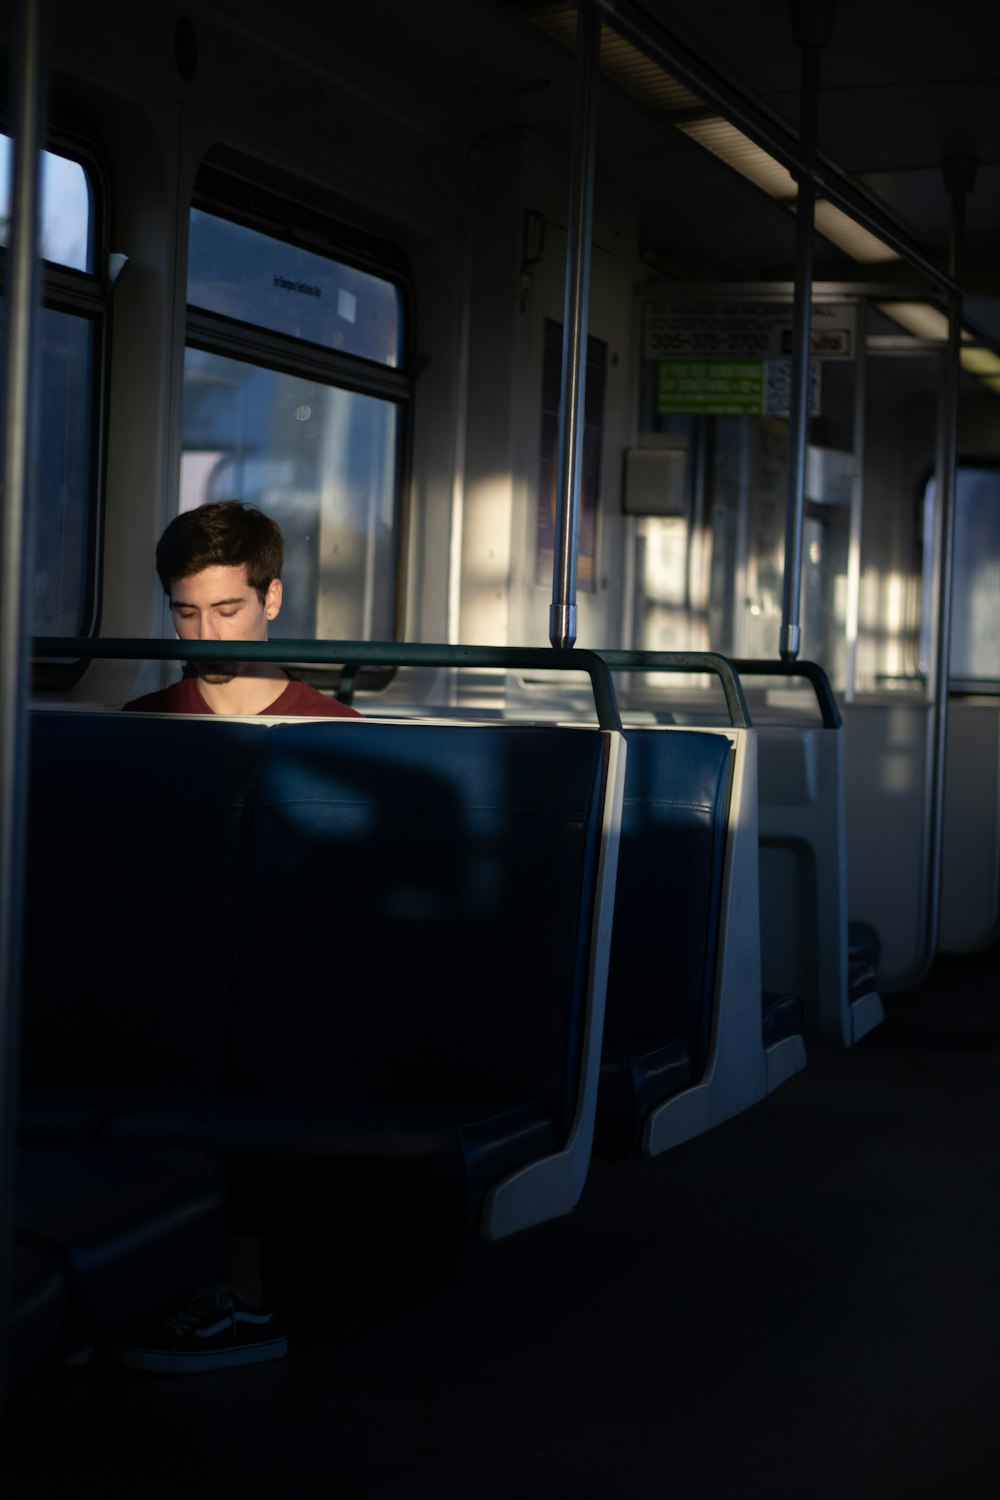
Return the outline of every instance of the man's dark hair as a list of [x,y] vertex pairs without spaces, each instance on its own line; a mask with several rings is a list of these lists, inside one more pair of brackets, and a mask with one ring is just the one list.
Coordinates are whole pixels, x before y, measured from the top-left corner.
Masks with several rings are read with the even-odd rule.
[[232,500],[208,503],[179,515],[165,529],[156,548],[156,567],[165,593],[169,596],[172,580],[190,577],[208,567],[246,565],[248,580],[263,604],[271,580],[281,577],[284,547],[282,534],[277,524],[255,506]]

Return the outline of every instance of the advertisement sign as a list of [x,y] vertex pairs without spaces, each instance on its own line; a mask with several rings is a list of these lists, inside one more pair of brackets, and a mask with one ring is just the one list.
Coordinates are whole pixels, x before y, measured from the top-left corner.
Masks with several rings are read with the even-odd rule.
[[[771,361],[791,358],[793,331],[793,304],[788,299],[679,298],[650,300],[644,304],[644,360],[680,358]],[[815,359],[850,359],[855,356],[857,336],[857,303],[852,301],[825,301],[812,303],[810,331],[810,356]]]
[[[656,367],[655,409],[657,414],[734,415],[789,416],[791,395],[791,360],[744,361],[658,360]],[[809,414],[815,416],[820,411],[820,363],[811,359],[809,369]]]
[[[791,395],[791,358],[794,333],[793,304],[789,298],[674,296],[653,297],[643,303],[643,360],[650,371],[653,408],[656,415],[740,415],[789,416]],[[857,343],[857,302],[852,300],[814,301],[811,309],[808,411],[812,417],[820,413],[822,361],[854,359]]]

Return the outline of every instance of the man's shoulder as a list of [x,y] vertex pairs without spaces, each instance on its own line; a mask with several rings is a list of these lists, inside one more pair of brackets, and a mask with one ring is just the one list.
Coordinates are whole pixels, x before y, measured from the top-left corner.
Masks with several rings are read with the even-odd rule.
[[299,679],[292,677],[281,696],[272,707],[271,712],[296,716],[339,717],[361,717],[357,710],[325,695]]
[[123,705],[124,711],[162,713],[210,713],[211,711],[198,691],[195,680],[186,678],[169,685],[163,689],[143,695]]
[[[356,710],[325,695],[297,678],[290,678],[279,696],[263,713],[267,715],[299,717],[361,717]],[[125,703],[124,710],[134,712],[190,714],[211,714],[212,710],[199,691],[196,678],[190,676],[161,689]]]

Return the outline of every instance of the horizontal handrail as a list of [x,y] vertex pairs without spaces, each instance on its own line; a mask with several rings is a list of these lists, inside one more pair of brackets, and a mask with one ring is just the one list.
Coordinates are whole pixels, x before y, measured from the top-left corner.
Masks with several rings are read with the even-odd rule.
[[956,697],[969,696],[994,697],[1000,697],[1000,681],[994,678],[953,677],[949,679],[948,689],[949,696]]
[[596,653],[612,671],[657,672],[705,672],[717,676],[721,682],[732,727],[751,728],[751,719],[741,684],[733,663],[722,655],[710,652],[664,652],[645,650],[601,650]]
[[500,647],[402,642],[277,639],[261,642],[239,641],[182,641],[177,639],[38,637],[32,643],[33,656],[40,659],[124,659],[180,661],[218,660],[221,655],[234,660],[310,664],[395,666],[472,667],[577,671],[588,674],[590,681],[600,728],[621,730],[622,724],[610,670],[598,654],[584,649],[561,650],[548,647]]
[[810,682],[814,690],[824,726],[830,728],[842,728],[842,719],[825,670],[817,663],[805,660],[787,661],[772,658],[762,659],[739,658],[733,660],[732,665],[743,676],[759,675],[789,677],[800,677]]

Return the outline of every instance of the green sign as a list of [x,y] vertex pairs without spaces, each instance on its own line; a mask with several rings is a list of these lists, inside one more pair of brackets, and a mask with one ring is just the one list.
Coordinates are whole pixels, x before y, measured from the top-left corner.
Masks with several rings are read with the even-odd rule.
[[[786,360],[740,361],[680,359],[658,362],[656,408],[658,414],[743,415],[787,416],[790,410],[791,364]],[[819,410],[819,363],[810,360],[810,415],[816,415]]]

